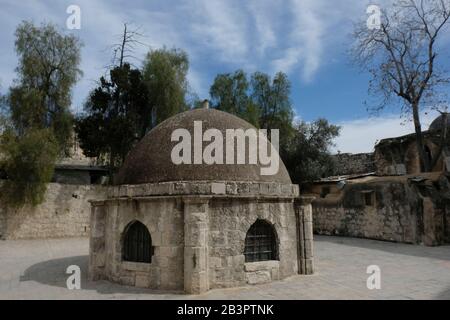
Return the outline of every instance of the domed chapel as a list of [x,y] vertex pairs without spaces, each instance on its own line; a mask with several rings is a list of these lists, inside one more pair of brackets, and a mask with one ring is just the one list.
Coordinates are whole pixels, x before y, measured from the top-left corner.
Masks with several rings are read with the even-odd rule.
[[[174,163],[173,158],[173,148],[179,143],[171,138],[178,128],[195,137],[199,124],[204,132],[209,129],[216,129],[225,136],[228,129],[256,129],[249,123],[233,115],[205,107],[178,114],[161,123],[147,134],[128,155],[109,189],[106,199],[91,201],[91,220],[89,274],[91,280],[103,279],[126,285],[164,290],[176,290],[197,294],[216,288],[231,287],[269,282],[297,274],[313,274],[312,227],[311,197],[302,197],[299,193],[299,186],[293,184],[280,158],[276,174],[266,175],[261,174],[264,166],[260,163],[228,164],[206,163],[205,159],[188,163]],[[196,158],[195,151],[192,144],[191,156]],[[203,141],[203,148],[211,143]]]

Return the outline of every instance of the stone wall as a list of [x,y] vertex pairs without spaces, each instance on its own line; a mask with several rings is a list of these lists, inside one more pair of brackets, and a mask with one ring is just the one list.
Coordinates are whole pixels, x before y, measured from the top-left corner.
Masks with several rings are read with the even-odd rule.
[[90,172],[87,170],[74,170],[56,169],[53,176],[52,181],[52,182],[66,184],[74,184],[79,185],[83,184],[87,185],[91,184],[91,179]]
[[356,174],[367,173],[375,171],[374,154],[372,153],[361,153],[357,154],[345,153],[341,153],[339,154],[333,155],[335,169],[334,175],[347,175]]
[[[253,284],[267,282],[284,278],[298,273],[296,219],[292,201],[261,201],[255,202],[243,199],[239,200],[224,200],[213,200],[210,205],[210,223],[209,252],[210,256],[209,273],[210,288],[243,286],[247,283]],[[275,266],[258,263],[245,263],[244,248],[246,234],[251,226],[258,218],[267,221],[275,228],[279,258]]]
[[439,245],[448,242],[448,230],[446,224],[450,202],[450,186],[447,176],[430,173],[419,179],[412,177],[376,177],[364,182],[349,182],[342,191],[335,189],[323,198],[318,197],[313,202],[313,213],[314,231],[318,234],[350,236],[400,242],[430,245]]
[[[418,230],[421,214],[421,202],[404,183],[389,182],[388,183],[347,185],[342,193],[338,196],[331,195],[325,198],[313,200],[313,220],[315,233],[319,234],[348,236],[402,242],[411,243],[418,243],[422,241]],[[366,197],[371,198],[373,205],[366,205]]]
[[83,237],[89,235],[90,204],[88,199],[96,199],[103,198],[106,193],[106,188],[98,185],[70,185],[54,183],[49,183],[44,202],[34,208],[26,206],[22,208],[16,209],[5,206],[4,204],[0,205],[0,233],[3,239],[22,239],[45,238],[74,237]]
[[[191,292],[203,292],[213,288],[232,287],[267,282],[284,278],[298,273],[296,219],[292,201],[264,201],[256,203],[248,199],[183,199],[172,197],[155,197],[144,200],[109,201],[103,205],[94,205],[92,210],[91,233],[90,276],[93,280],[106,279],[123,284],[165,290],[183,290],[189,287]],[[245,263],[244,248],[246,234],[249,228],[258,219],[263,219],[274,225],[276,231],[279,257],[275,267],[263,270],[255,267],[259,263]],[[144,224],[150,231],[154,253],[151,264],[122,261],[121,240],[128,224],[137,220]],[[197,271],[203,280],[191,281]],[[202,212],[207,222],[199,220]],[[193,212],[195,219],[189,218],[189,211]],[[193,230],[197,226],[203,225],[203,229]],[[190,264],[195,260],[191,267],[185,264]]]
[[[92,202],[89,270],[89,276],[91,280],[105,279],[124,284],[166,290],[183,290],[188,293],[201,293],[213,288],[241,286],[247,284],[256,284],[280,279],[299,273],[309,274],[313,272],[311,208],[310,201],[298,197],[298,186],[275,183],[227,182],[168,182],[130,186],[124,185],[109,188],[108,197],[102,200]],[[277,256],[278,260],[258,263],[250,262],[246,263],[244,253],[246,236],[249,229],[258,219],[264,220],[273,226],[276,234]],[[122,261],[123,239],[127,226],[133,221],[139,221],[145,225],[150,233],[154,249],[151,263],[138,263]],[[305,232],[299,234],[300,223]],[[304,266],[299,271],[299,260]]]
[[[104,206],[93,206],[91,223],[92,227],[90,244],[91,248],[89,273],[92,280],[106,279],[126,285],[168,290],[183,290],[183,253],[184,241],[183,208],[180,200],[164,198],[155,198],[151,201],[125,201],[109,202]],[[122,240],[127,226],[132,222],[137,220],[144,224],[150,232],[154,252],[151,264],[122,261]]]
[[[422,173],[416,142],[413,135],[409,135],[405,137],[394,138],[382,140],[375,148],[374,156],[376,169],[376,174],[380,176],[396,175],[417,174]],[[433,158],[439,151],[439,146],[440,140],[436,141],[426,133],[424,135],[424,145],[427,153],[429,153]],[[431,171],[436,172],[441,172],[447,169],[445,165],[447,160],[446,156],[442,154]]]

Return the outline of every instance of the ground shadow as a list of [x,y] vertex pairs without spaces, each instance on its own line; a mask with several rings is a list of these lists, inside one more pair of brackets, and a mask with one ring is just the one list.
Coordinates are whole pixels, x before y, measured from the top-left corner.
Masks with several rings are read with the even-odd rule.
[[441,300],[450,300],[450,288],[447,289],[441,292],[436,296],[435,295],[434,299]]
[[445,245],[432,247],[416,244],[409,244],[378,240],[361,238],[342,237],[336,236],[318,235],[314,235],[314,242],[324,242],[333,243],[362,248],[383,251],[395,254],[414,256],[442,260],[450,260],[450,245]]
[[20,278],[20,282],[29,281],[34,281],[47,285],[67,288],[66,282],[70,274],[66,274],[67,267],[71,265],[76,265],[80,267],[81,271],[81,290],[94,290],[102,294],[128,293],[133,294],[183,294],[179,291],[164,291],[121,285],[104,280],[96,281],[89,281],[87,277],[88,263],[88,255],[84,255],[48,260],[35,264],[26,269],[24,273]]

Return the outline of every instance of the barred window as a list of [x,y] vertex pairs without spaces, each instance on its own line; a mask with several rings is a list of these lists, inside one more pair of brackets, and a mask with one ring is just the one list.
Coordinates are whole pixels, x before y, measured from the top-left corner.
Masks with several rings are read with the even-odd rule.
[[138,221],[134,221],[127,227],[124,238],[123,245],[123,260],[125,261],[138,262],[151,263],[151,259],[153,252],[151,236],[146,226]]
[[262,220],[257,220],[250,228],[247,233],[245,241],[245,249],[244,253],[246,262],[251,262],[271,260],[278,260],[277,255],[277,251],[276,238],[275,234],[274,227],[267,222]]

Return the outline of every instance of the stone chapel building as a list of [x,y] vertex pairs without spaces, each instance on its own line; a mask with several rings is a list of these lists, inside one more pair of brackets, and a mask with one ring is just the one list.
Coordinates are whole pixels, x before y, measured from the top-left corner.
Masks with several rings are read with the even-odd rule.
[[174,164],[171,159],[171,151],[175,143],[170,140],[175,129],[184,128],[194,135],[194,121],[201,121],[204,129],[216,128],[224,134],[227,129],[255,129],[249,123],[231,114],[208,108],[192,110],[176,115],[157,126],[144,137],[129,154],[116,177],[115,185],[110,187],[105,198],[91,202],[89,276],[91,280],[105,279],[127,285],[167,290],[182,290],[188,293],[201,293],[213,288],[232,287],[278,280],[292,275],[313,273],[312,220],[311,197],[300,197],[298,185],[293,185],[284,165],[280,159],[278,173],[274,175],[260,175],[260,164]]

